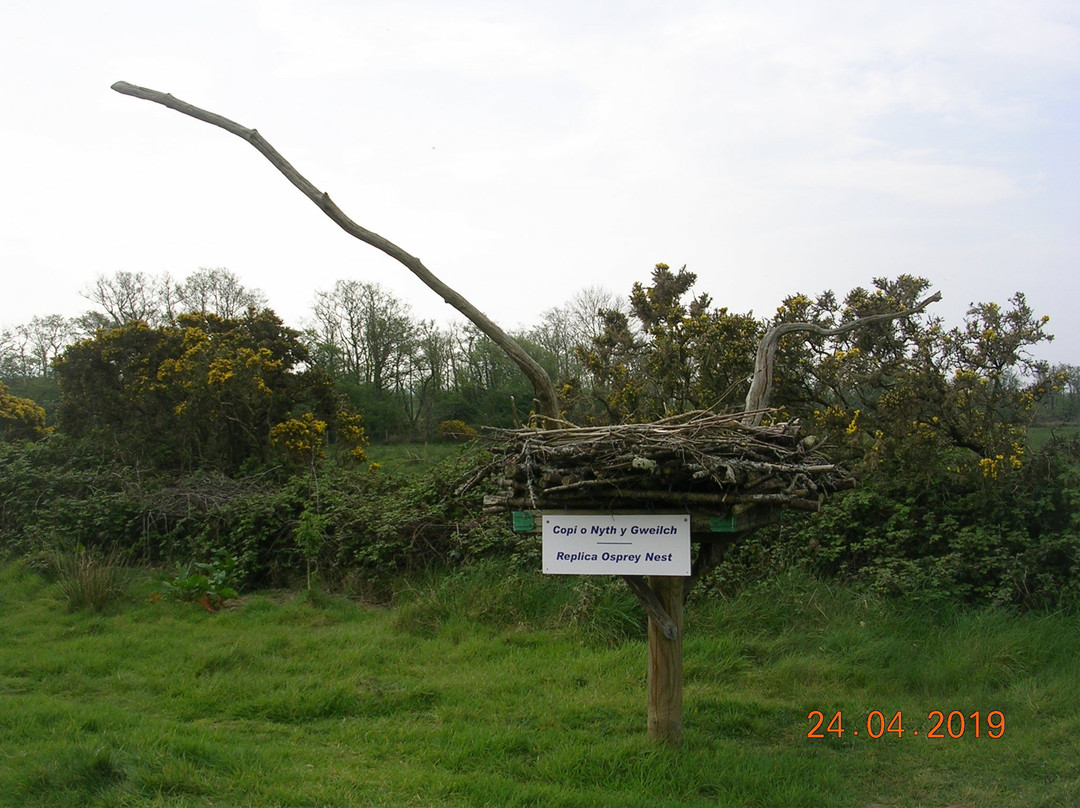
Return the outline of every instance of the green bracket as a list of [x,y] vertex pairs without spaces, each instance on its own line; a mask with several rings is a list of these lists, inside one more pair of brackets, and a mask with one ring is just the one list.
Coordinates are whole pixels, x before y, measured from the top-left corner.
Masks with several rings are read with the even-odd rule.
[[536,523],[535,514],[530,511],[515,511],[512,513],[513,523],[513,532],[530,532],[536,529]]
[[736,532],[738,528],[736,514],[729,517],[710,516],[709,521],[709,526],[710,532],[717,533]]

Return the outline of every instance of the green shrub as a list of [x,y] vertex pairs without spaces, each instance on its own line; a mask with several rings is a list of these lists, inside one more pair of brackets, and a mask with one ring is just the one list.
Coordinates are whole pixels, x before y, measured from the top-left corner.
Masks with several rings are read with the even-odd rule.
[[783,524],[752,534],[733,549],[709,579],[713,587],[727,592],[795,565],[820,575],[861,582],[871,590],[912,600],[1008,604],[1031,607],[1080,605],[1080,441],[1051,443],[1024,460],[1022,467],[992,478],[942,475],[931,488],[882,468],[865,475],[857,489],[832,497],[816,515],[786,516]]
[[138,469],[128,468],[83,443],[55,434],[35,443],[16,446],[0,442],[0,555],[11,557],[43,551],[57,551],[56,537],[62,537],[67,545],[107,550],[114,547],[129,551],[139,548],[143,537],[143,527],[137,493],[141,483]]
[[223,550],[218,550],[211,562],[191,562],[181,566],[173,576],[162,580],[162,586],[165,592],[183,601],[190,602],[198,602],[210,611],[215,611],[223,605],[224,601],[237,597],[239,583],[236,559]]

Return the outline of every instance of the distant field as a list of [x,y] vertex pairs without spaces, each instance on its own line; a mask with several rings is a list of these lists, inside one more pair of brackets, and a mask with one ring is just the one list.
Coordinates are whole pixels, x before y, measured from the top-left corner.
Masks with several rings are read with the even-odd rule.
[[1080,435],[1080,425],[1074,424],[1051,426],[1035,426],[1028,429],[1028,443],[1031,449],[1040,449],[1053,438],[1063,439],[1067,440]]
[[444,443],[389,443],[373,444],[369,446],[367,452],[370,462],[378,463],[383,470],[393,473],[413,473],[427,469],[448,458],[455,456],[462,451],[462,444],[448,442]]
[[[0,570],[0,806],[429,806],[543,806],[633,808],[739,806],[827,808],[845,806],[1068,806],[1080,795],[1079,633],[1075,615],[953,610],[882,601],[795,575],[721,602],[690,603],[685,654],[686,745],[680,751],[654,746],[645,737],[645,647],[638,608],[620,581],[548,577],[495,566],[437,578],[405,589],[393,608],[373,608],[336,598],[275,593],[247,595],[215,615],[191,603],[152,599],[153,583],[144,578],[118,606],[103,614],[69,613],[58,584],[20,563]],[[953,717],[953,724],[932,737],[934,710]],[[903,736],[883,730],[874,710],[901,729]],[[825,717],[813,739],[815,710]]]

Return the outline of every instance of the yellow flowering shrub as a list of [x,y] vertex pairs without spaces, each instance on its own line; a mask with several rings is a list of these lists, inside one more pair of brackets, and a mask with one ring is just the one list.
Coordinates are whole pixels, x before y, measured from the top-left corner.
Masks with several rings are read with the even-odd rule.
[[45,425],[45,410],[32,400],[12,395],[4,384],[0,381],[0,439],[12,441],[21,440],[37,440],[48,434],[49,430]]
[[301,461],[309,461],[323,456],[327,423],[317,418],[310,412],[306,412],[299,418],[291,418],[274,425],[270,431],[270,438],[273,445],[284,449],[291,459]]

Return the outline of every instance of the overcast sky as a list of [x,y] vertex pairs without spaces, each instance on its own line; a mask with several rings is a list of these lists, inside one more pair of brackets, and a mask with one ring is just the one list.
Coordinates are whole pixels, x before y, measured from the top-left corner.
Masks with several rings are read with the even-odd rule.
[[247,144],[222,130],[109,89],[117,79],[160,90],[256,129],[354,219],[398,244],[508,329],[531,322],[587,285],[624,294],[658,262],[689,266],[716,304],[768,317],[786,294],[869,286],[876,275],[921,274],[946,296],[933,310],[957,325],[969,304],[1024,293],[1058,338],[1039,353],[1046,359],[1080,364],[1080,160],[1080,5],[1073,0],[740,1],[488,0],[193,0],[183,1],[2,0],[0,7],[0,268],[0,328],[52,313],[75,315],[90,307],[81,294],[98,275],[124,270],[183,277],[200,267],[226,267],[263,292],[288,325],[301,326],[315,294],[344,279],[379,282],[411,303],[415,316],[449,320],[455,313],[398,265],[340,231]]

